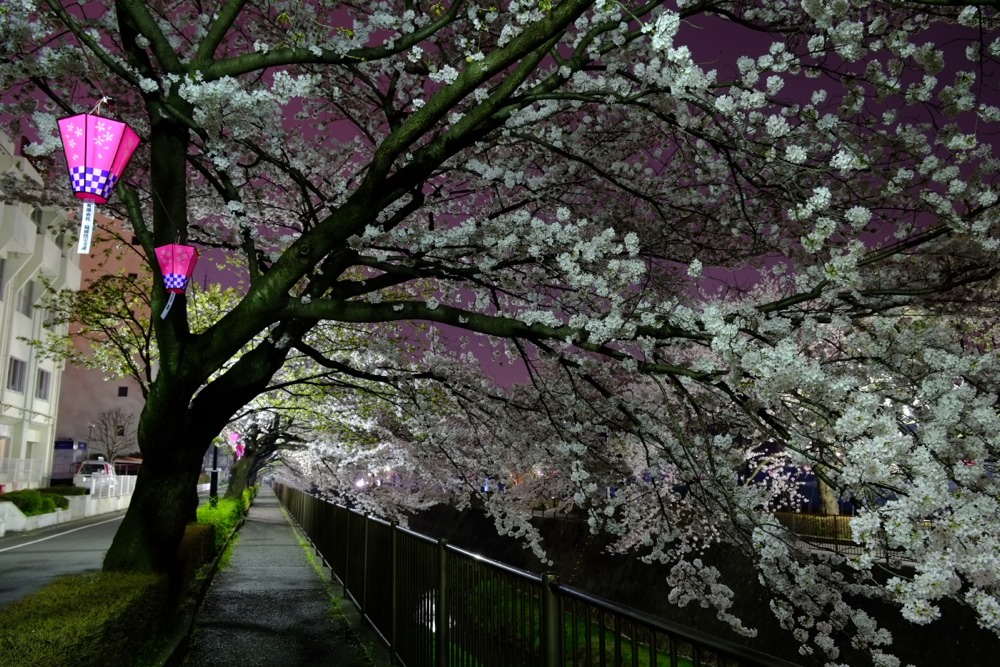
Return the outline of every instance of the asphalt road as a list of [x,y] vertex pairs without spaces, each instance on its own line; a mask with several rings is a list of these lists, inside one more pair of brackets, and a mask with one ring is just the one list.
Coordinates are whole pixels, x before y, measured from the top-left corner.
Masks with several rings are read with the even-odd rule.
[[123,517],[124,512],[113,515],[105,515],[85,524],[76,523],[67,527],[54,527],[28,535],[8,534],[0,541],[0,607],[37,590],[59,575],[99,570],[105,553],[109,547]]

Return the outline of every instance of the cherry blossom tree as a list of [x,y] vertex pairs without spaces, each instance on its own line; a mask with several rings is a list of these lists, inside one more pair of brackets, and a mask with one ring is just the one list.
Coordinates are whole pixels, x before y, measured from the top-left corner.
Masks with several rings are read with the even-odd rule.
[[292,446],[298,439],[292,432],[293,423],[275,411],[262,410],[244,416],[231,424],[232,433],[236,436],[233,440],[233,462],[225,494],[227,498],[242,498],[245,491],[256,482],[257,475],[263,467],[279,456],[282,447]]
[[[207,329],[192,328],[183,299],[154,327],[159,364],[137,432],[145,463],[131,506],[104,564],[108,570],[166,570],[183,529],[203,453],[233,415],[260,393],[294,353],[352,379],[368,371],[308,343],[319,322],[356,326],[385,344],[412,322],[493,337],[499,355],[532,365],[539,416],[498,433],[493,462],[476,455],[452,462],[471,484],[485,460],[496,473],[553,465],[598,528],[622,535],[621,547],[676,564],[668,585],[679,604],[703,595],[727,615],[726,590],[696,556],[693,534],[745,546],[774,593],[773,613],[810,650],[836,662],[840,629],[881,664],[894,664],[883,648],[888,639],[847,597],[863,594],[894,602],[913,623],[933,622],[945,597],[970,606],[985,629],[1000,631],[996,534],[997,483],[984,464],[996,458],[996,353],[971,344],[959,319],[991,315],[997,267],[997,3],[806,0],[799,2],[513,0],[509,2],[222,3],[210,12],[193,2],[15,0],[0,7],[6,60],[0,67],[8,128],[34,138],[28,152],[42,157],[58,149],[55,119],[107,96],[145,140],[113,207],[132,227],[148,258],[156,245],[181,241],[242,256],[248,287],[240,301]],[[773,440],[796,465],[811,465],[830,487],[863,508],[851,525],[865,555],[840,565],[800,548],[768,511],[782,490],[738,483],[750,444]],[[440,432],[486,436],[487,407],[443,418],[416,398],[430,420],[406,447],[414,458],[446,453]],[[599,502],[603,475],[648,472],[657,482]],[[887,583],[870,583],[875,561],[887,553],[900,558]],[[413,354],[415,367],[436,375],[448,354]],[[159,313],[167,299],[153,265],[152,311]],[[530,531],[525,522],[497,506],[512,531]],[[517,445],[518,462],[501,457],[504,441]],[[50,186],[63,176],[53,159]]]

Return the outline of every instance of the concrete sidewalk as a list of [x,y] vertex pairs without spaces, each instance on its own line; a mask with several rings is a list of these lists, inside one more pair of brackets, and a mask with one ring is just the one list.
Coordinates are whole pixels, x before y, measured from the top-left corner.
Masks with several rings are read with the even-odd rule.
[[182,664],[186,667],[273,666],[293,667],[309,665],[339,667],[369,667],[374,664],[366,654],[355,630],[338,609],[341,604],[349,614],[350,602],[333,600],[330,586],[310,563],[293,527],[270,488],[262,487],[239,534],[230,565],[216,574],[198,612],[191,638],[189,651]]

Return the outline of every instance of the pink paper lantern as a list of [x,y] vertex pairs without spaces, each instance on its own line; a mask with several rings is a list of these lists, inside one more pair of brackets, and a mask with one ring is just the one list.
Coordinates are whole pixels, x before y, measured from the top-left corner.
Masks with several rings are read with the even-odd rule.
[[85,113],[60,119],[58,123],[68,166],[72,189],[76,197],[87,202],[102,204],[106,203],[138,145],[140,140],[137,134],[125,123],[108,118]]
[[198,257],[198,252],[194,247],[177,244],[170,244],[154,248],[163,277],[166,290],[171,294],[166,306],[161,314],[161,318],[165,318],[173,303],[176,294],[182,294],[185,290],[195,267]]
[[177,244],[169,244],[155,248],[157,258],[164,280],[165,288],[172,293],[183,293],[193,273],[198,257],[198,252],[194,247]]

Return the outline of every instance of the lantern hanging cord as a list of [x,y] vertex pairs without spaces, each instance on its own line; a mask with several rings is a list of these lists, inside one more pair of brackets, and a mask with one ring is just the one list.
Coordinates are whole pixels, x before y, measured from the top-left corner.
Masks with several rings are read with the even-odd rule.
[[113,102],[113,98],[109,96],[102,94],[101,98],[90,112],[91,115],[99,115],[102,106],[106,103],[110,106],[111,102]]

